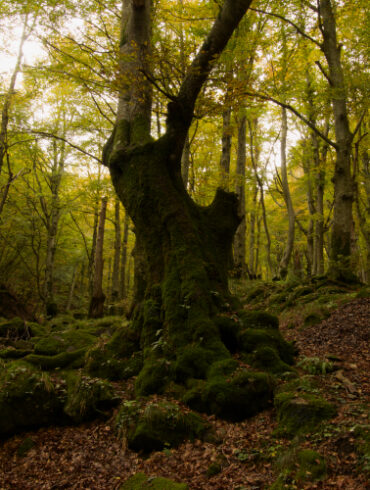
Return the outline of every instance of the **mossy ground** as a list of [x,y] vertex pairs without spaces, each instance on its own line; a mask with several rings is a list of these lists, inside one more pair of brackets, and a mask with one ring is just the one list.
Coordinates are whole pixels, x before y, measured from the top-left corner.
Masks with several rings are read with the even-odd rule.
[[[122,445],[107,421],[89,423],[78,428],[56,427],[10,437],[0,449],[0,486],[9,487],[9,481],[21,488],[21,481],[43,481],[46,473],[60,483],[60,457],[65,455],[64,448],[71,448],[78,455],[68,467],[68,479],[93,486],[92,478],[104,483],[102,487],[113,488],[126,481],[134,466],[145,475],[158,475],[199,488],[269,488],[311,488],[317,476],[319,488],[366,488],[364,476],[368,470],[368,425],[364,401],[366,372],[359,361],[361,353],[354,350],[352,362],[341,354],[335,357],[340,337],[332,337],[333,344],[326,357],[314,350],[299,356],[296,364],[284,363],[279,350],[280,337],[272,319],[259,314],[247,323],[236,307],[233,315],[223,312],[215,324],[231,354],[224,356],[217,362],[207,351],[207,346],[194,341],[195,350],[189,348],[183,357],[166,357],[165,346],[166,338],[154,332],[155,349],[160,355],[151,357],[154,363],[162,359],[168,363],[165,373],[168,378],[162,396],[134,400],[148,376],[136,377],[136,396],[134,392],[134,380],[114,382],[113,386],[127,402],[139,405],[142,414],[147,404],[174,404],[186,413],[190,410],[171,398],[183,399],[193,394],[204,414],[200,416],[203,424],[212,426],[212,437],[203,436],[174,444],[172,449],[169,443],[145,458],[127,449],[122,453]],[[71,364],[67,365],[68,375],[60,368],[45,370],[20,360],[2,359],[0,367],[17,365],[25,366],[37,382],[47,383],[53,397],[57,392],[63,400],[58,402],[59,412],[69,423],[80,423],[84,418],[86,404],[100,381],[99,361],[114,359],[117,363],[113,377],[120,379],[132,353],[137,356],[138,341],[122,331],[126,327],[117,321],[115,326],[80,323],[79,329],[93,335],[96,341],[88,346],[80,369],[71,369]],[[334,418],[315,423],[305,435],[298,430],[277,432],[277,414],[271,403],[274,396],[278,400],[283,393],[294,394],[292,399],[315,400],[322,398],[336,406],[337,414]],[[244,397],[247,388],[256,390],[260,381],[270,394],[265,410],[240,423],[230,422],[230,405],[223,400],[225,390],[233,390],[233,396],[242,385]],[[293,322],[303,310],[320,304],[320,296],[303,285],[291,300],[298,303],[283,308],[283,333],[291,338],[310,339],[300,327],[305,319]],[[50,325],[40,326],[39,331],[26,338],[11,337],[0,339],[4,349],[34,352],[34,345],[41,337],[76,329],[76,320],[68,316]],[[264,341],[243,353],[239,341],[246,329]],[[336,285],[331,285],[330,302],[345,301],[357,294],[355,290],[339,293]],[[108,414],[103,396],[102,407],[96,400],[91,403],[92,410],[86,419]],[[288,296],[298,287],[272,285],[270,292]],[[263,311],[268,298],[258,301],[251,300],[253,310]],[[288,461],[293,453],[294,466],[280,462],[283,454]],[[35,444],[26,445],[23,453],[22,443],[29,436]],[[308,462],[298,460],[301,453],[311,456]],[[283,344],[287,351],[291,361],[295,350]],[[97,471],[91,472],[91,461],[98,461]],[[34,471],[35,467],[45,468],[45,474],[41,475]],[[137,358],[136,374],[140,371],[142,359]],[[81,398],[81,385],[87,384],[85,396]],[[155,482],[150,476],[145,476],[145,484]],[[315,472],[322,467],[325,460],[326,472]],[[103,378],[108,381],[111,376],[108,369]],[[42,423],[60,424],[60,419]],[[51,457],[47,460],[42,459],[45,451]],[[335,365],[335,370],[327,368],[329,362]],[[271,285],[262,285],[260,290],[265,291]],[[152,390],[149,382],[143,392]],[[351,379],[350,386],[340,379]],[[299,303],[300,298],[314,303]],[[217,410],[220,416],[207,415]],[[270,313],[279,311],[274,305]],[[26,426],[18,426],[18,430],[26,430]],[[208,408],[212,401],[216,409]],[[243,407],[240,419],[246,415]],[[293,328],[288,329],[288,318]],[[158,480],[163,489],[164,480]],[[117,402],[114,397],[108,404]],[[198,367],[193,369],[193,359]],[[57,354],[44,357],[51,359]]]

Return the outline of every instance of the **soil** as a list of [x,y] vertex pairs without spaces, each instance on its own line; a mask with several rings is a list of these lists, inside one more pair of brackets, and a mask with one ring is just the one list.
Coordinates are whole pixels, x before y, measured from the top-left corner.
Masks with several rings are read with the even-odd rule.
[[[276,459],[280,452],[291,445],[293,441],[273,436],[276,426],[274,409],[270,409],[242,423],[233,424],[208,417],[222,442],[217,445],[200,441],[183,443],[179,448],[153,453],[148,459],[124,448],[114,433],[112,421],[96,421],[77,427],[49,427],[14,436],[0,444],[0,490],[18,489],[117,489],[131,475],[143,470],[148,476],[161,476],[188,483],[190,489],[249,490],[265,488],[277,478]],[[326,398],[338,406],[338,414],[321,434],[299,440],[300,447],[316,449],[325,458],[328,470],[327,478],[323,482],[295,484],[288,488],[305,488],[358,490],[367,488],[366,476],[359,470],[359,455],[351,429],[357,424],[369,424],[367,409],[370,395],[370,299],[365,298],[352,301],[333,312],[331,316],[320,324],[304,328],[282,326],[282,332],[288,340],[295,340],[299,351],[298,361],[306,357],[316,357],[333,361],[337,370],[329,374],[317,374],[316,378]],[[18,447],[27,440],[32,440],[34,446],[23,456],[18,455]],[[207,476],[207,471],[212,462],[219,463],[221,471],[213,476]],[[116,386],[122,391],[123,397],[131,395],[132,384]]]

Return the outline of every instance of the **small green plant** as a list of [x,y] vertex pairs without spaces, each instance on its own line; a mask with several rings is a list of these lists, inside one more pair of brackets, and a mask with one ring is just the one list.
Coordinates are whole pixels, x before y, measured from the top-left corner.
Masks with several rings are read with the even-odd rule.
[[306,372],[313,375],[321,374],[324,375],[334,371],[335,368],[333,363],[330,361],[325,359],[321,359],[317,357],[305,357],[297,363],[297,366],[302,369]]

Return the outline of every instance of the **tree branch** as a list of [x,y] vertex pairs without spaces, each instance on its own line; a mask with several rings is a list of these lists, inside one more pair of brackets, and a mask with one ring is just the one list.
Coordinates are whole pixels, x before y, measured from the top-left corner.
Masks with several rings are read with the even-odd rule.
[[64,138],[47,132],[31,130],[27,130],[26,132],[30,134],[34,134],[39,135],[45,138],[50,138],[67,143],[68,145],[82,153],[87,156],[93,159],[99,163],[102,163],[102,160],[94,155],[90,153],[78,146]]
[[281,15],[276,13],[270,12],[263,10],[254,8],[250,8],[250,10],[267,15],[278,18],[292,26],[298,33],[315,44],[321,49],[322,47],[321,43],[306,33],[298,26],[295,23]]
[[168,129],[176,128],[186,135],[192,119],[196,100],[213,67],[214,63],[222,52],[249,7],[252,0],[225,0],[218,16],[213,25],[207,37],[193,61],[183,81],[177,96],[176,101],[169,103],[167,123]]
[[337,149],[338,145],[330,139],[323,133],[311,122],[304,116],[292,106],[290,104],[284,103],[276,99],[271,96],[263,94],[250,92],[246,91],[245,94],[250,96],[259,98],[259,99],[273,102],[281,107],[285,108],[296,115],[300,119],[321,138],[327,143],[335,149]]

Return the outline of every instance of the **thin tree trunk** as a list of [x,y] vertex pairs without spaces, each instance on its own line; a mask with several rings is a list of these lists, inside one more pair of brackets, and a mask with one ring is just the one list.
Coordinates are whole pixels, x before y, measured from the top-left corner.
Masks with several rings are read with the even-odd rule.
[[127,262],[128,242],[129,220],[129,216],[125,210],[124,227],[122,245],[121,261],[120,268],[120,300],[127,298],[126,274]]
[[246,263],[246,240],[245,197],[245,178],[246,156],[246,117],[244,109],[241,109],[239,114],[238,129],[238,139],[237,156],[236,177],[237,181],[236,186],[236,193],[238,197],[239,207],[239,215],[242,216],[242,220],[236,232],[234,240],[234,273],[237,278],[245,278],[247,270]]
[[288,266],[290,261],[294,243],[295,225],[295,213],[293,208],[288,179],[286,153],[287,131],[288,128],[287,123],[287,113],[285,108],[282,108],[282,119],[281,142],[281,180],[284,200],[285,202],[288,215],[288,220],[289,224],[287,242],[279,266],[279,274],[282,279],[286,278],[288,271]]
[[68,299],[66,307],[66,311],[69,312],[71,309],[72,304],[74,295],[75,288],[77,280],[77,274],[78,264],[76,263],[73,269],[72,278],[71,280],[69,292]]
[[98,231],[99,213],[99,203],[97,200],[95,203],[94,211],[93,234],[90,254],[89,257],[88,267],[89,285],[89,289],[90,303],[93,294],[93,290],[94,276],[95,273],[94,268],[96,252],[96,247]]
[[226,107],[222,115],[223,122],[222,131],[222,150],[220,162],[221,176],[221,188],[227,191],[229,190],[230,164],[231,156],[231,146],[232,140],[231,123],[230,125],[231,117],[231,107]]
[[0,174],[1,174],[3,167],[5,155],[7,154],[8,148],[7,138],[8,134],[9,112],[14,94],[15,94],[15,86],[17,77],[21,69],[21,63],[23,55],[23,47],[26,40],[28,36],[27,29],[28,15],[26,15],[24,21],[23,26],[23,30],[18,50],[17,60],[13,71],[8,89],[4,97],[4,101],[1,115],[0,138]]
[[111,299],[112,303],[116,303],[120,297],[120,267],[121,245],[121,229],[120,206],[120,202],[118,198],[116,198],[115,207],[115,219],[114,223],[115,229],[114,255],[113,263],[112,282],[112,288]]
[[185,188],[189,187],[188,186],[189,178],[190,156],[190,145],[189,134],[187,134],[182,155],[181,164],[181,171],[184,184]]
[[89,308],[89,318],[98,318],[103,317],[105,296],[102,289],[103,277],[103,267],[104,265],[103,256],[104,236],[106,213],[108,198],[104,197],[101,202],[101,208],[99,216],[99,221],[97,237],[95,258],[94,265],[94,269],[93,292]]
[[249,272],[249,276],[251,279],[255,279],[257,268],[256,270],[257,265],[255,259],[256,245],[255,240],[256,242],[256,235],[255,231],[256,225],[256,218],[258,189],[257,182],[253,190],[252,202],[251,206],[250,217],[249,243],[249,262],[248,266]]
[[54,270],[55,256],[57,244],[57,236],[59,224],[61,208],[60,199],[60,191],[61,183],[64,171],[65,159],[65,142],[61,143],[60,151],[58,155],[58,147],[56,141],[53,141],[53,165],[51,171],[50,183],[51,197],[50,212],[47,218],[47,242],[45,268],[44,299],[47,316],[54,316],[57,312],[57,307],[54,300]]
[[272,275],[273,271],[272,269],[271,252],[271,239],[268,227],[266,209],[264,199],[264,189],[263,182],[261,178],[258,173],[258,169],[259,155],[260,151],[255,141],[254,134],[257,134],[258,130],[258,120],[256,119],[253,124],[248,120],[249,131],[250,149],[250,154],[255,177],[257,183],[259,188],[260,194],[260,201],[262,209],[262,217],[266,239],[266,247],[267,261],[269,273],[267,276]]

